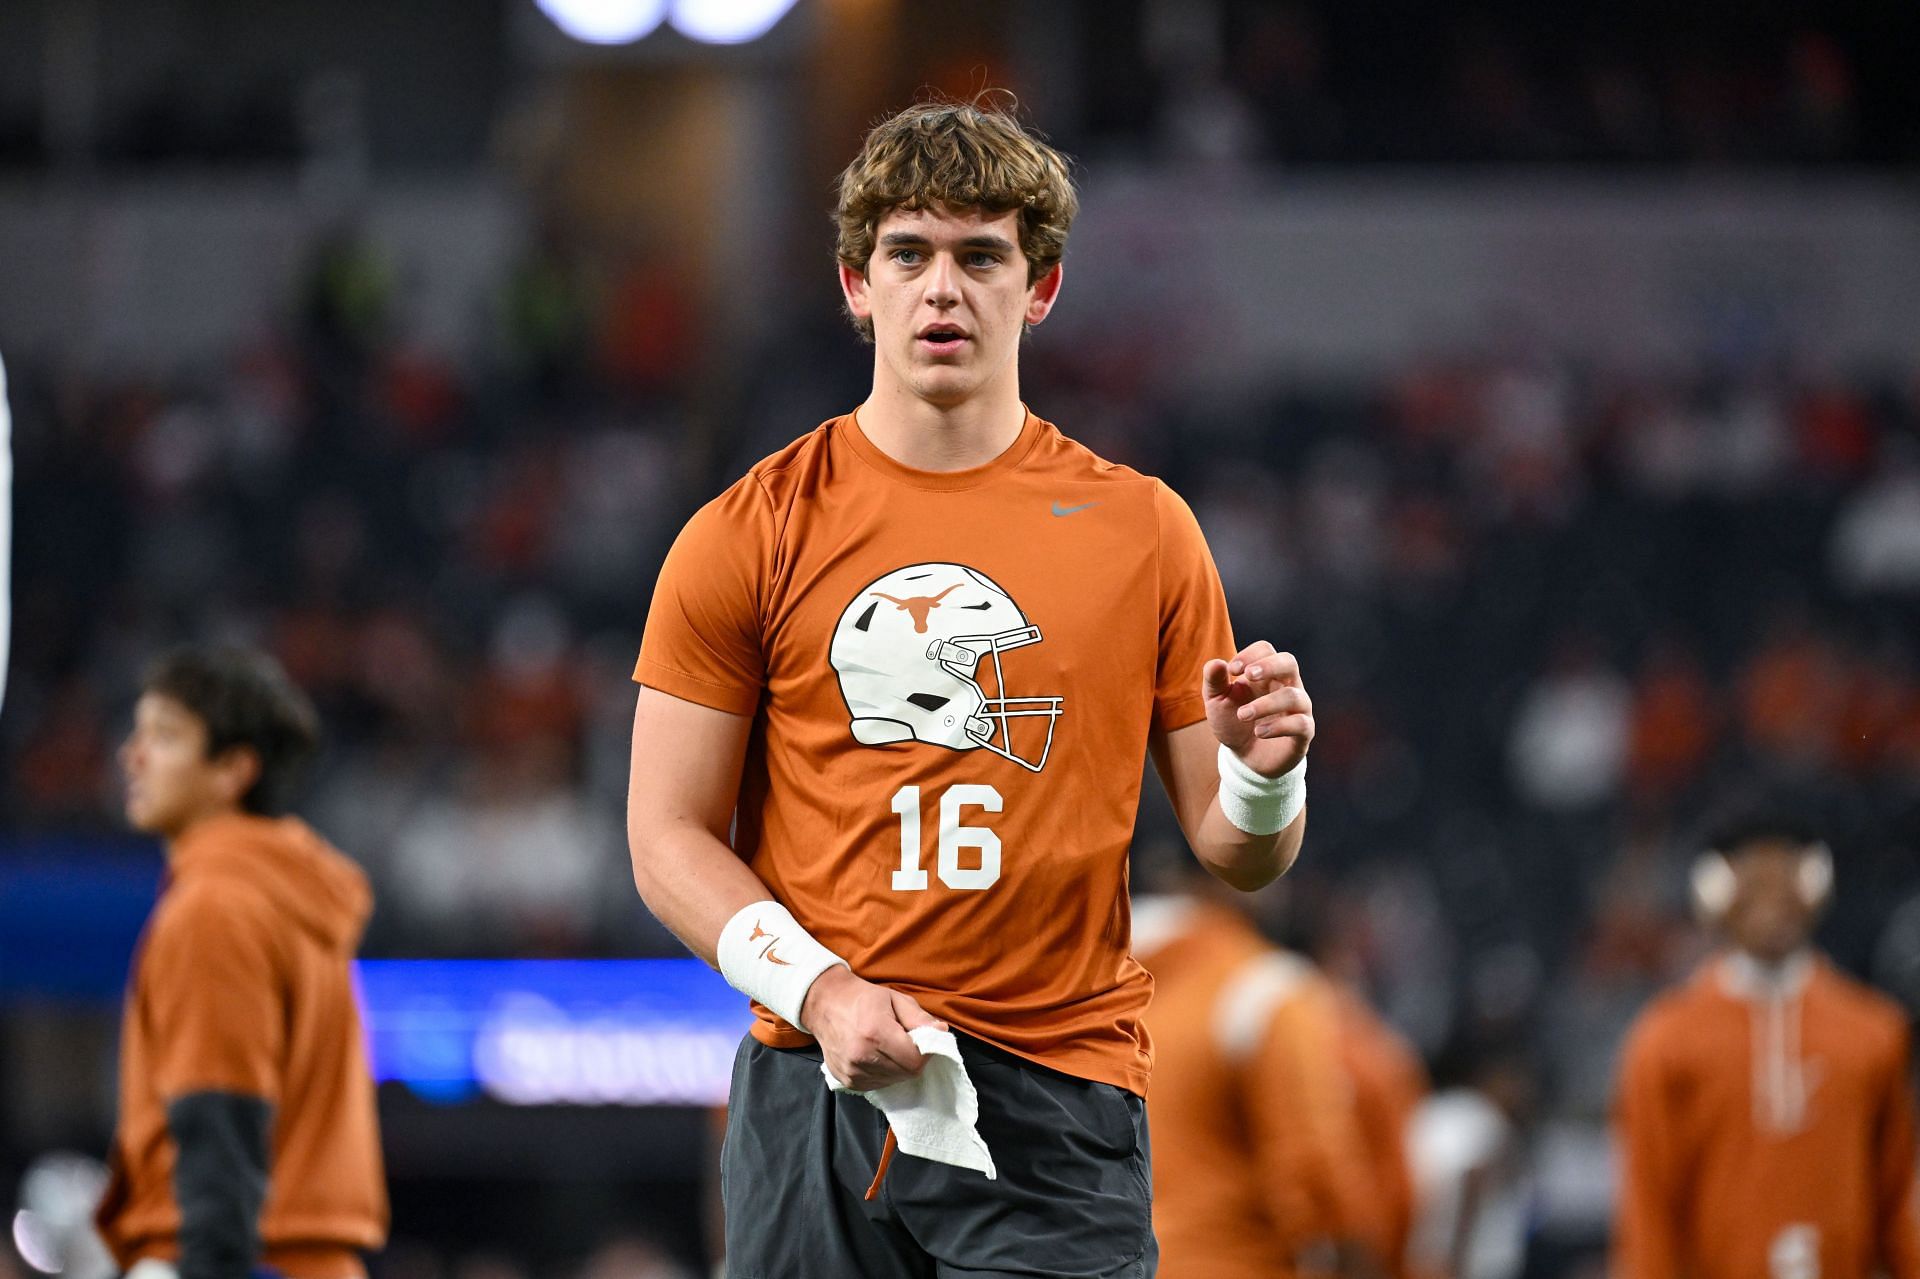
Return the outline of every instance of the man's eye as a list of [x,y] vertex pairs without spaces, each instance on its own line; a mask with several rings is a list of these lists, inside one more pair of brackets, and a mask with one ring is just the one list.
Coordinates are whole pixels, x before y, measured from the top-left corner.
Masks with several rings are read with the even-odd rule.
[[989,267],[998,265],[1000,260],[997,256],[989,252],[982,251],[969,254],[969,265],[976,267]]
[[918,251],[910,249],[899,249],[894,251],[893,256],[894,260],[902,265],[910,266],[917,264],[920,259],[920,255]]

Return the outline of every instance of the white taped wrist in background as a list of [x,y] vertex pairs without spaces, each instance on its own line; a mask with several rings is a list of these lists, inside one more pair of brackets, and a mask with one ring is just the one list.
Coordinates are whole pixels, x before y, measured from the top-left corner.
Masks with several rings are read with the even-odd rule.
[[1255,771],[1224,744],[1219,747],[1218,764],[1220,779],[1218,799],[1223,815],[1238,829],[1254,835],[1269,835],[1284,830],[1304,808],[1306,794],[1305,777],[1307,761],[1304,757],[1288,772],[1276,778],[1269,778]]
[[745,906],[724,925],[717,948],[720,971],[730,985],[774,1012],[790,1024],[806,1032],[799,1017],[808,991],[819,975],[831,967],[846,962],[812,938],[783,905],[770,899]]

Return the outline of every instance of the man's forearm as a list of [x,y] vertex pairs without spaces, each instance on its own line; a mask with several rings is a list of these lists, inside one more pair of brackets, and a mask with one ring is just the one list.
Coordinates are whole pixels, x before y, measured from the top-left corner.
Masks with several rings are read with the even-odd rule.
[[648,909],[696,955],[717,968],[717,942],[726,923],[746,905],[772,898],[773,894],[731,848],[696,821],[655,822],[629,819],[629,836],[635,884]]
[[793,1025],[807,1031],[812,1025],[805,1012],[816,980],[834,968],[846,968],[846,960],[819,943],[734,853],[703,826],[693,823],[640,828],[633,836],[635,880],[647,905],[694,953],[720,971],[730,984]]
[[1291,867],[1303,843],[1306,820],[1304,809],[1287,827],[1275,834],[1257,835],[1241,830],[1226,818],[1216,797],[1209,805],[1190,841],[1197,857],[1215,877],[1242,891],[1252,891],[1267,885]]
[[[1273,833],[1256,834],[1231,820],[1222,802],[1222,787],[1227,784],[1225,754],[1207,721],[1200,721],[1169,733],[1150,736],[1149,750],[1185,837],[1199,861],[1217,878],[1242,891],[1253,891],[1271,882],[1291,866],[1300,849],[1305,827],[1303,790],[1274,807],[1276,797],[1264,797],[1250,810],[1245,801],[1246,785],[1240,788],[1241,801],[1236,806],[1247,826]],[[1281,786],[1279,778],[1255,780],[1255,791]],[[1291,810],[1293,817],[1281,830],[1271,831]],[[1273,818],[1263,825],[1261,817]]]

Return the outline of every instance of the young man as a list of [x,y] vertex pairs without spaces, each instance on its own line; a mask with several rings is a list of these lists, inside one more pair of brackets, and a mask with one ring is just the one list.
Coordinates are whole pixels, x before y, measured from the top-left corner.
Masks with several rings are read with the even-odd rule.
[[[1126,865],[1143,757],[1151,752],[1195,853],[1220,877],[1248,889],[1278,876],[1299,850],[1311,708],[1295,661],[1263,641],[1235,650],[1219,580],[1190,510],[1156,480],[1096,458],[1022,405],[1017,358],[1023,331],[1045,319],[1061,291],[1061,255],[1076,203],[1063,159],[1003,113],[938,103],[911,108],[875,128],[839,183],[837,252],[847,310],[875,347],[873,390],[863,404],[768,458],[691,520],[662,567],[640,655],[629,818],[636,884],[654,914],[755,1002],[757,1021],[736,1062],[724,1164],[729,1272],[739,1276],[1135,1276],[1153,1273],[1144,1101],[1150,1052],[1140,1021],[1151,982],[1130,956]],[[910,1031],[956,1030],[997,1176],[905,1156],[883,1167],[896,1133],[868,1101],[828,1089],[821,1070],[865,1093],[914,1080],[927,1062]]]
[[118,1127],[97,1224],[119,1264],[156,1279],[237,1279],[263,1267],[294,1279],[357,1279],[365,1273],[359,1254],[384,1243],[388,1212],[373,1090],[351,987],[350,962],[370,912],[371,895],[362,872],[297,819],[277,814],[316,743],[314,708],[269,659],[243,650],[185,649],[164,657],[149,671],[122,754],[129,824],[166,841],[167,880],[137,951],[122,1031]]
[[1808,946],[1814,923],[1829,894],[1833,870],[1827,849],[1796,823],[1757,815],[1727,828],[1695,866],[1694,885],[1699,910],[1722,935],[1726,946],[1683,987],[1656,1000],[1635,1024],[1625,1050],[1615,1125],[1623,1158],[1613,1273],[1625,1279],[1864,1279],[1874,1274],[1920,1279],[1920,1241],[1915,1202],[1915,1138],[1907,1024],[1894,1003],[1837,972]]

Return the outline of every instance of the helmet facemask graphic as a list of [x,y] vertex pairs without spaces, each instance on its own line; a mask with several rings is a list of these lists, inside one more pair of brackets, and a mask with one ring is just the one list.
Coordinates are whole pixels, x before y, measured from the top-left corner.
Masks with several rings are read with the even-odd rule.
[[[843,612],[834,634],[830,655],[849,709],[853,736],[862,744],[875,746],[912,740],[959,750],[985,749],[1036,773],[1044,766],[1064,700],[1057,696],[1009,697],[1003,655],[1042,642],[1042,634],[1002,589],[977,571],[952,563],[926,563],[893,570],[863,589]],[[1032,731],[1016,742],[1016,724]]]

